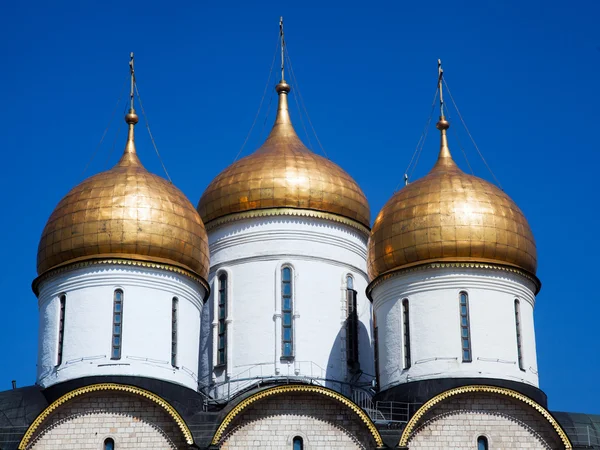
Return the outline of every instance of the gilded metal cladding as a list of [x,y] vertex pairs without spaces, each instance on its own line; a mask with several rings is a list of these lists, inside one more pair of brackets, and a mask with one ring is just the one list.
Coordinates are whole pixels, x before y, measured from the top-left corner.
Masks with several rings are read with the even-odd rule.
[[252,154],[236,162],[227,168],[214,179],[203,194],[198,205],[198,210],[205,224],[230,214],[268,208],[293,208],[315,210],[334,214],[351,219],[369,228],[370,224],[370,211],[366,197],[355,181],[341,168],[329,160],[313,153],[301,142],[292,125],[289,114],[287,97],[290,87],[283,81],[277,87],[279,102],[277,116],[273,129],[264,144]]
[[209,263],[208,241],[204,226],[197,212],[183,193],[162,177],[149,173],[142,165],[136,154],[133,136],[134,120],[129,120],[129,137],[124,154],[115,167],[85,180],[73,189],[60,201],[47,222],[38,247],[37,270],[40,275],[49,270],[70,262],[90,259],[120,257],[170,264],[181,267],[205,279],[208,275]]
[[396,193],[384,206],[374,222],[369,242],[368,259],[369,274],[373,279],[386,272],[425,263],[440,261],[470,261],[496,263],[513,266],[535,275],[537,266],[536,246],[532,232],[526,219],[516,204],[501,190],[483,179],[463,173],[451,158],[446,136],[447,123],[441,122],[442,143],[438,161],[428,175],[408,185]]

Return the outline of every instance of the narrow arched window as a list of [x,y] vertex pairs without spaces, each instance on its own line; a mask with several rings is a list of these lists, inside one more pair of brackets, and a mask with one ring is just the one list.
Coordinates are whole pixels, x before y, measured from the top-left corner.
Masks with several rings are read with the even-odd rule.
[[514,302],[515,320],[517,346],[518,363],[520,370],[525,370],[524,365],[523,359],[522,340],[521,326],[520,307],[520,302],[516,299]]
[[226,364],[227,334],[227,326],[226,322],[227,316],[228,286],[228,279],[227,274],[223,273],[218,277],[218,330],[217,361],[217,365],[222,366]]
[[302,450],[304,449],[303,444],[303,440],[301,437],[297,436],[293,438],[293,450]]
[[113,322],[112,345],[111,359],[117,360],[121,358],[122,340],[123,316],[123,291],[119,289],[114,291],[113,312]]
[[104,442],[103,450],[115,450],[115,446],[114,441],[112,438],[107,438]]
[[286,266],[281,269],[281,290],[282,302],[281,306],[282,320],[282,358],[290,360],[294,358],[293,325],[293,293],[292,270],[290,266]]
[[173,367],[177,367],[178,331],[178,298],[173,296],[172,301],[172,330],[171,337],[172,335],[171,346],[171,363]]
[[477,440],[477,450],[489,450],[487,437],[483,436],[479,436]]
[[376,382],[379,387],[380,374],[379,367],[379,350],[378,346],[379,342],[378,335],[378,328],[377,324],[376,315],[374,311],[372,315],[373,319],[373,334],[374,356],[374,362]]
[[407,369],[411,367],[410,327],[409,316],[409,302],[407,298],[402,301],[403,334],[404,352],[404,368]]
[[346,333],[346,344],[347,362],[349,366],[355,367],[358,363],[358,324],[357,301],[357,293],[354,289],[354,281],[352,275],[347,275],[346,280],[346,298],[347,304]]
[[470,335],[469,307],[468,302],[468,296],[466,292],[460,292],[459,296],[460,302],[460,318],[461,334],[462,356],[462,362],[472,362],[472,357]]
[[63,354],[64,338],[65,316],[66,302],[66,295],[64,294],[60,296],[59,315],[58,341],[57,360],[57,366],[60,366],[62,363]]

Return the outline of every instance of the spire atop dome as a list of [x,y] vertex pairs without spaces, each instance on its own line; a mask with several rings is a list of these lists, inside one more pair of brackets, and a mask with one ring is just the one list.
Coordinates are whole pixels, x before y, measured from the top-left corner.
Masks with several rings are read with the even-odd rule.
[[[110,169],[88,178],[75,187],[61,200],[48,220],[39,243],[37,271],[40,276],[51,270],[77,262],[108,259],[119,259],[156,264],[161,264],[186,271],[206,285],[209,268],[209,250],[206,232],[200,217],[185,195],[169,181],[146,170],[137,156],[134,138],[134,128],[139,119],[134,107],[134,96],[138,94],[134,68],[134,56],[131,52],[129,65],[131,78],[130,107],[124,117],[129,129],[125,149],[118,163]],[[144,111],[140,100],[140,110]]]
[[280,17],[280,36],[281,58],[281,79],[275,88],[279,98],[275,122],[267,140],[268,141],[275,138],[285,137],[292,137],[296,139],[299,139],[293,127],[290,117],[288,99],[288,95],[291,90],[291,86],[285,81],[285,42],[283,24],[283,17]]
[[452,158],[448,144],[447,137],[447,130],[449,129],[450,125],[446,119],[444,113],[443,86],[443,72],[441,60],[438,58],[438,87],[440,102],[440,118],[435,127],[441,132],[440,150],[437,161],[432,171],[439,167],[450,168],[458,168],[458,167]]
[[131,51],[129,64],[131,82],[130,87],[130,108],[125,117],[125,121],[128,125],[128,138],[123,155],[117,165],[120,166],[129,166],[133,165],[142,166],[140,161],[136,153],[134,134],[134,126],[138,123],[139,119],[134,108],[135,73],[134,66],[134,53]]
[[209,185],[200,199],[197,209],[205,223],[213,226],[257,214],[268,215],[286,215],[295,209],[297,214],[313,216],[333,215],[342,220],[349,219],[363,231],[370,228],[370,212],[367,199],[357,183],[341,168],[331,161],[314,153],[305,146],[295,131],[290,116],[288,98],[291,87],[285,80],[285,44],[282,18],[280,17],[281,79],[276,88],[279,99],[275,122],[265,142],[253,153],[235,162],[220,173]]
[[285,84],[284,61],[285,44],[284,33],[283,18],[281,15],[279,24],[280,26],[280,38],[281,60],[281,82]]

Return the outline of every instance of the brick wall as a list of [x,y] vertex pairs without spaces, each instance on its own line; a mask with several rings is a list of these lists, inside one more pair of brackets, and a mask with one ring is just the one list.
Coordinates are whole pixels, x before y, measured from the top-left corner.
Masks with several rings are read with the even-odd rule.
[[298,435],[303,438],[305,450],[322,449],[370,449],[375,448],[374,440],[368,430],[355,413],[336,401],[317,394],[295,393],[289,393],[275,396],[256,402],[242,412],[234,421],[220,449],[235,450],[259,448],[263,450],[291,450],[293,438]]
[[115,450],[128,449],[158,449],[162,450],[187,448],[182,432],[174,421],[163,408],[151,401],[132,394],[120,393],[97,392],[83,395],[72,400],[59,407],[38,429],[28,448],[36,450],[55,450],[86,449],[103,450],[104,440],[109,437],[115,440]]
[[560,449],[564,447],[550,424],[537,411],[521,402],[501,395],[475,393],[452,398],[431,409],[423,419],[408,443],[409,449],[434,449],[477,450],[477,438],[482,435],[488,438],[489,449]]

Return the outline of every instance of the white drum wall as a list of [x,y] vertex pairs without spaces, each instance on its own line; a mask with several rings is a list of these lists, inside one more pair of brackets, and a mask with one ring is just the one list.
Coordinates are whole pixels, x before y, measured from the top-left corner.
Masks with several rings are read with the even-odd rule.
[[[37,383],[44,387],[79,377],[109,375],[124,375],[149,377],[177,383],[197,390],[199,349],[200,321],[206,291],[200,284],[185,276],[170,271],[111,264],[104,264],[75,269],[54,275],[40,283],[38,296],[40,320]],[[119,289],[123,290],[123,310],[122,351],[120,360],[111,360],[114,291]],[[171,365],[172,298],[178,298],[178,329],[177,368]],[[58,367],[58,333],[60,309],[60,297],[64,294],[66,299],[63,352],[62,363]]]
[[[378,328],[380,385],[382,390],[400,383],[437,378],[465,378],[476,377],[504,379],[538,386],[538,378],[533,315],[535,300],[535,285],[531,280],[514,272],[493,269],[461,268],[428,268],[390,277],[374,287],[371,295]],[[463,362],[462,358],[459,295],[463,291],[468,293],[472,362]],[[409,318],[411,365],[406,369],[404,361],[403,312],[402,302],[405,298],[409,300]],[[515,299],[520,302],[523,366],[524,371],[519,368],[515,319]]]
[[[366,272],[367,233],[349,225],[321,218],[286,216],[245,218],[208,231],[211,254],[211,271],[209,277],[212,293],[203,318],[201,379],[206,385],[223,383],[229,380],[250,379],[211,390],[218,398],[246,386],[255,378],[285,376],[317,378],[347,382],[352,375],[347,365],[345,323],[347,314],[346,305],[346,275],[352,275],[357,296],[359,323],[359,349],[360,369],[365,373],[361,378],[369,380],[374,374],[371,338],[371,305],[365,294],[368,278]],[[293,268],[294,314],[294,360],[290,362],[281,359],[281,269],[285,264]],[[216,367],[217,339],[217,311],[218,278],[222,272],[228,274],[227,341],[227,363],[225,368]],[[335,390],[341,387],[336,383],[328,383]]]

